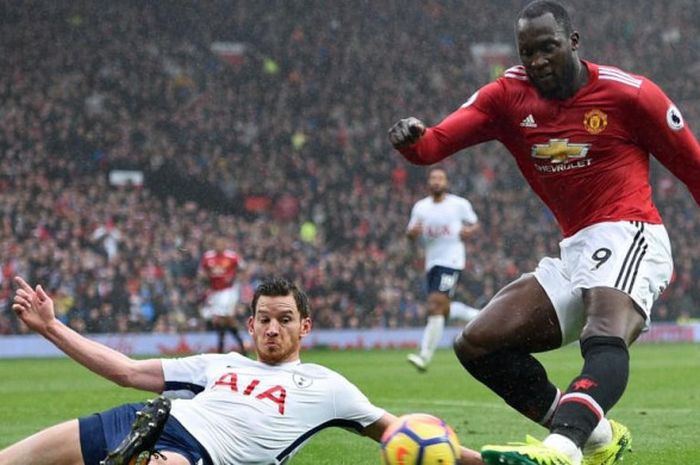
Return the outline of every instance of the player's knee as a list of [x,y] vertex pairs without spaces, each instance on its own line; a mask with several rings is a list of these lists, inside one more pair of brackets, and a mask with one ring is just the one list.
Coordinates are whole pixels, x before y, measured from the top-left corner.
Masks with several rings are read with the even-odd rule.
[[471,321],[465,326],[460,334],[455,341],[454,346],[454,351],[463,357],[470,358],[474,358],[482,356],[500,348],[497,342],[499,336],[495,333],[491,324],[487,321],[478,318]]
[[492,366],[490,362],[491,358],[490,354],[482,348],[471,343],[465,329],[456,339],[453,344],[453,349],[460,363],[467,371],[479,380],[485,372],[490,372]]
[[580,340],[598,336],[622,338],[628,346],[641,334],[646,322],[646,315],[644,310],[627,295],[615,289],[601,288],[587,289],[583,294],[587,317],[585,327],[581,335]]
[[448,296],[442,293],[436,292],[432,292],[428,297],[428,311],[429,315],[441,315],[446,316],[449,314],[449,310],[450,300]]
[[628,346],[634,342],[642,332],[645,322],[644,318],[637,313],[626,319],[616,318],[615,316],[605,317],[596,316],[587,318],[586,325],[579,339],[584,340],[593,337],[608,337],[621,339]]
[[467,325],[454,341],[453,345],[453,349],[457,357],[463,365],[467,368],[465,363],[482,355],[487,352],[478,344],[478,338],[475,337],[473,332],[469,330]]
[[463,360],[468,361],[470,358],[470,348],[467,341],[465,339],[463,333],[461,333],[456,338],[453,343],[453,350],[455,354],[461,363],[464,363]]

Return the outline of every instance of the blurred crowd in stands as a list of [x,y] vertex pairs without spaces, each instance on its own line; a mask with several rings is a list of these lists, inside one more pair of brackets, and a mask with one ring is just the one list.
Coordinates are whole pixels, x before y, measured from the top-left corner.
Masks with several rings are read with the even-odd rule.
[[[389,145],[385,133],[397,118],[414,115],[434,125],[518,57],[512,51],[514,18],[524,2],[513,0],[400,0],[329,2],[321,0],[121,2],[75,0],[63,2],[1,0],[0,11],[0,335],[26,331],[11,313],[12,276],[19,274],[51,291],[62,319],[81,332],[201,330],[202,285],[195,278],[200,255],[222,234],[250,266],[244,276],[243,301],[260,278],[276,272],[297,279],[311,294],[317,328],[422,326],[425,316],[421,255],[403,236],[411,205],[425,194],[425,169],[408,165]],[[557,254],[560,234],[549,212],[524,184],[510,156],[498,144],[486,144],[447,160],[453,192],[471,199],[484,231],[468,243],[468,264],[456,298],[481,307],[502,286],[535,267],[540,257]],[[700,3],[690,0],[624,0],[616,2],[593,0],[572,9],[574,22],[582,36],[581,57],[651,77],[672,97],[691,126],[700,129]],[[658,165],[653,166],[654,196],[669,229],[676,262],[674,282],[654,308],[654,321],[699,319],[700,315],[700,211],[681,184]],[[119,186],[109,180],[115,170],[138,171],[145,178]],[[224,42],[226,57],[211,44]]]

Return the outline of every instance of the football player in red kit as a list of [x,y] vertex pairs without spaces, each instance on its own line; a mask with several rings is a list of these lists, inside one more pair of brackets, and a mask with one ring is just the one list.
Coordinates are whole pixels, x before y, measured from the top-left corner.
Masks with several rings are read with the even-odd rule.
[[229,330],[238,343],[240,353],[246,354],[244,343],[239,333],[235,312],[240,296],[240,288],[237,277],[241,265],[241,261],[236,253],[226,247],[226,240],[222,238],[217,238],[213,249],[205,252],[201,259],[198,273],[200,277],[207,285],[205,304],[202,309],[202,317],[217,331],[218,339],[218,353],[224,353],[225,332]]
[[[549,428],[550,434],[541,442],[531,440],[522,445],[484,446],[481,457],[489,464],[609,465],[619,460],[632,439],[626,427],[604,416],[619,401],[627,385],[629,370],[628,348],[649,325],[651,306],[671,280],[673,264],[668,236],[652,199],[649,177],[650,153],[687,185],[695,200],[700,202],[700,147],[675,104],[649,79],[609,66],[598,65],[578,58],[580,39],[565,8],[553,1],[534,1],[521,10],[516,22],[516,41],[522,65],[508,69],[500,78],[476,91],[458,110],[430,129],[416,117],[402,119],[389,130],[389,139],[407,160],[417,164],[433,164],[465,148],[488,140],[498,140],[510,151],[527,182],[555,215],[564,237],[560,244],[560,258],[542,258],[536,269],[503,288],[455,340],[455,352],[465,369],[525,416]],[[563,393],[549,381],[544,367],[530,354],[555,349],[576,340],[580,341],[584,368]]]

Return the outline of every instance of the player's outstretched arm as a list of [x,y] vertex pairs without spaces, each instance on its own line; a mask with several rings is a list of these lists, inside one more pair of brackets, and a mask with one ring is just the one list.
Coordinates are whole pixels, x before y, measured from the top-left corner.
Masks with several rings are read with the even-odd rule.
[[15,281],[18,287],[13,300],[12,309],[29,328],[40,334],[77,362],[94,372],[120,385],[155,392],[162,392],[164,385],[164,377],[160,359],[134,360],[119,352],[85,337],[66,326],[55,317],[53,301],[39,284],[34,290],[22,277],[16,277]]
[[426,131],[425,123],[414,117],[408,117],[410,118],[401,119],[389,129],[388,134],[389,139],[393,146],[398,149],[412,145],[418,141]]

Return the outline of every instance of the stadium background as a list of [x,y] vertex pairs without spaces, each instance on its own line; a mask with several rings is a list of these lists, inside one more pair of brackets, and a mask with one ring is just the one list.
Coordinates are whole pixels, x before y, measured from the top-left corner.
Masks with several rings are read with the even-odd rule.
[[[345,329],[416,327],[424,324],[423,271],[418,253],[402,238],[411,205],[425,193],[425,170],[408,165],[389,146],[385,132],[396,119],[412,114],[434,124],[504,67],[514,63],[512,22],[523,1],[280,1],[183,2],[1,1],[0,11],[0,335],[24,334],[26,330],[11,313],[12,276],[18,274],[45,285],[54,297],[60,317],[78,331],[92,333],[201,331],[204,325],[198,315],[200,292],[194,281],[197,260],[213,238],[223,234],[250,264],[250,278],[243,287],[246,298],[260,277],[274,272],[295,277],[311,294],[317,328]],[[498,288],[534,267],[541,255],[556,255],[559,233],[550,214],[524,184],[508,154],[497,143],[477,147],[448,161],[453,191],[472,200],[485,232],[468,244],[469,261],[457,297],[476,306],[483,305]],[[651,77],[676,101],[691,127],[700,127],[700,1],[598,1],[577,2],[572,12],[582,39],[581,57]],[[654,309],[655,321],[687,322],[700,317],[700,211],[682,186],[661,167],[653,165],[654,196],[668,227],[676,261],[674,281]]]

